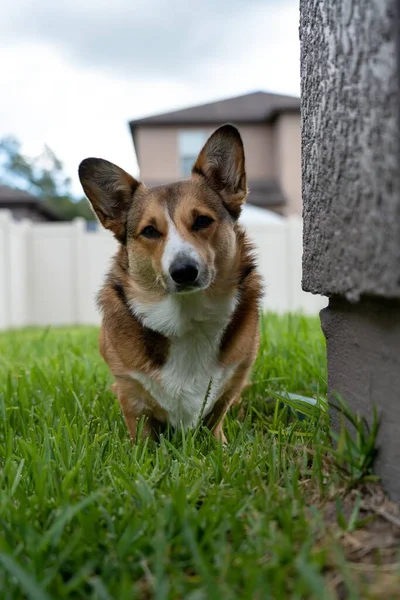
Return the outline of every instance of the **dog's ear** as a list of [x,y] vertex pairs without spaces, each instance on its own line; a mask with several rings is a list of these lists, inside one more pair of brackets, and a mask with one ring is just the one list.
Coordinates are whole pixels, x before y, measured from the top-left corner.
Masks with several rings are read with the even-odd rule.
[[87,158],[80,163],[79,170],[79,176],[83,189],[102,225],[113,232],[118,241],[126,243],[126,224],[128,211],[132,203],[134,195],[140,183],[125,171],[107,160],[96,158]]
[[192,169],[193,176],[199,175],[205,178],[207,182],[221,197],[227,210],[236,220],[239,216],[248,192],[245,168],[245,160],[243,144],[239,131],[233,125],[227,124],[217,129],[208,139],[200,153]]

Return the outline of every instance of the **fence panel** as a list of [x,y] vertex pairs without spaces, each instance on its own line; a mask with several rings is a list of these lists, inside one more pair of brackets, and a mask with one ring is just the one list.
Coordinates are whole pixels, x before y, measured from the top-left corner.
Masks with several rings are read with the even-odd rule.
[[286,238],[286,222],[268,225],[248,227],[248,234],[255,244],[258,255],[258,262],[260,271],[263,277],[264,289],[265,293],[264,298],[264,309],[276,312],[286,312],[289,308],[289,293],[286,267],[288,260]]
[[79,323],[100,324],[100,316],[96,304],[96,296],[100,288],[106,274],[110,267],[112,258],[117,248],[117,243],[112,234],[106,231],[101,231],[97,232],[86,232],[81,240],[81,247],[82,257],[79,256],[81,272],[81,309]]
[[10,225],[10,216],[8,211],[0,211],[0,329],[4,329],[10,326],[11,319],[10,310],[11,312],[10,303],[11,299],[10,288],[10,279],[9,281],[10,271],[9,233]]
[[31,225],[30,221],[24,221],[20,223],[9,221],[8,226],[9,235],[8,240],[9,246],[8,250],[9,272],[8,281],[9,279],[9,326],[14,328],[28,325],[30,321],[29,309],[30,307],[30,289],[31,275],[28,266]]
[[[52,325],[99,324],[100,320],[95,299],[118,245],[109,231],[87,231],[82,220],[69,223],[49,223],[13,222],[7,211],[0,211],[0,329],[30,325]],[[263,225],[252,225],[247,227],[250,238],[254,241],[259,257],[259,265],[265,286],[264,309],[277,312],[298,311],[315,315],[326,303],[326,299],[306,293],[301,290],[302,223],[299,218],[290,218],[280,222]]]
[[31,251],[29,257],[29,269],[31,276],[32,286],[30,290],[32,302],[31,323],[37,325],[65,325],[76,323],[78,317],[76,307],[77,280],[74,257],[76,245],[76,239],[74,235],[74,224],[69,223],[55,224],[33,224],[32,229],[32,238]]

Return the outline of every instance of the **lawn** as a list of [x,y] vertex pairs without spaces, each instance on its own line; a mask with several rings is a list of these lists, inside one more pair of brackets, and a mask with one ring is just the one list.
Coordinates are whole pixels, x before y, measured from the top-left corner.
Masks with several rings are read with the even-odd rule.
[[[28,598],[34,600],[73,598],[119,599],[250,600],[281,599],[398,598],[400,594],[399,539],[398,515],[369,474],[373,438],[362,432],[354,443],[342,436],[337,451],[331,450],[331,437],[325,412],[326,382],[325,348],[318,320],[295,316],[281,317],[270,315],[262,320],[262,347],[241,406],[230,413],[225,429],[229,444],[222,448],[204,428],[190,433],[168,433],[159,444],[143,441],[132,447],[117,403],[110,390],[111,379],[97,352],[96,328],[28,330],[0,334],[0,599]],[[296,409],[295,400],[281,400],[289,392],[321,399],[318,407],[302,404],[304,415]]]

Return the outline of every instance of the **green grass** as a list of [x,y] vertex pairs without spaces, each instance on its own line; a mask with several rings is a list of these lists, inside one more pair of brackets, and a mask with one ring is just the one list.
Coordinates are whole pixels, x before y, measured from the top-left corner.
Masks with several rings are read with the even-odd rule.
[[[231,412],[224,428],[230,445],[222,448],[206,430],[170,433],[157,444],[146,440],[132,447],[117,403],[109,388],[111,379],[97,352],[97,330],[90,328],[8,332],[0,335],[0,597],[4,599],[29,598],[33,600],[84,598],[130,600],[138,598],[201,600],[314,598],[320,600],[336,597],[334,588],[327,586],[326,571],[333,568],[349,598],[360,598],[361,584],[352,577],[339,536],[331,533],[331,522],[323,517],[322,503],[336,496],[351,472],[325,452],[331,441],[324,410],[304,405],[305,419],[296,410],[296,400],[275,401],[284,391],[319,398],[326,397],[325,347],[317,318],[267,316],[262,322],[262,347],[254,369],[253,382],[244,395],[242,406]],[[348,522],[339,510],[340,530],[346,529]],[[353,513],[351,525],[358,519]]]

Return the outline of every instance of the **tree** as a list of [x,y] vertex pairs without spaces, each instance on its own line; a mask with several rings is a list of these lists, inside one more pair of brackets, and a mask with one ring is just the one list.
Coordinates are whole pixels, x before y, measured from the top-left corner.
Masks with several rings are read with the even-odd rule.
[[7,137],[0,140],[0,183],[24,190],[39,198],[46,205],[62,218],[69,221],[77,217],[81,217],[92,222],[95,218],[85,198],[75,199],[70,190],[70,179],[65,175],[62,163],[51,149],[45,145],[44,151],[37,157],[27,157],[22,154],[20,141],[13,137]]

